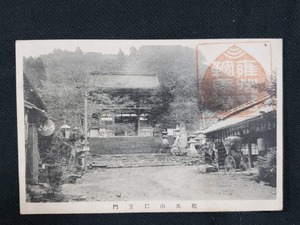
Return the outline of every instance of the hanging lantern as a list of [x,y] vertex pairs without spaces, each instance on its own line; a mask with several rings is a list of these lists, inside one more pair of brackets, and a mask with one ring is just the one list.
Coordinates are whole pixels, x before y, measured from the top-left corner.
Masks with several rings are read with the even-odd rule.
[[48,118],[45,122],[38,127],[38,131],[40,135],[45,136],[49,136],[53,134],[55,130],[55,126],[54,122],[49,119]]
[[72,128],[65,123],[64,125],[59,128],[62,130],[62,131],[64,138],[69,139],[70,135],[70,129]]

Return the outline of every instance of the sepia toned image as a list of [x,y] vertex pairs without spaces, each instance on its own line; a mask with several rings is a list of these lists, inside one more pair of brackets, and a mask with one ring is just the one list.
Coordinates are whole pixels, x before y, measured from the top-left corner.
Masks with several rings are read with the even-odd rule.
[[74,213],[166,212],[241,211],[282,210],[282,160],[283,156],[282,133],[282,41],[278,39],[220,39],[216,40],[55,40],[17,41],[16,45],[19,163],[20,200],[21,214]]

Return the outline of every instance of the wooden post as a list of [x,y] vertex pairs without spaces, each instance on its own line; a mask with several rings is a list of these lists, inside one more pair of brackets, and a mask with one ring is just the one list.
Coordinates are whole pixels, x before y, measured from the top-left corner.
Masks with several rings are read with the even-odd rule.
[[[87,146],[87,137],[88,131],[87,120],[87,116],[88,112],[87,109],[88,105],[87,100],[88,95],[87,91],[85,91],[84,96],[84,104],[85,108],[84,117],[84,130],[85,136],[84,134],[85,140],[84,144],[85,146],[86,148]],[[84,154],[85,154],[84,157],[84,171],[87,171],[87,151],[85,151]]]
[[138,110],[137,117],[137,128],[138,136],[140,136],[140,110]]
[[248,148],[249,162],[249,167],[251,170],[252,166],[252,154],[251,143],[252,142],[248,141]]
[[38,166],[39,156],[38,141],[38,137],[37,128],[33,125],[35,124],[29,124],[28,129],[28,146],[26,149],[26,183],[29,184],[37,184],[38,182]]

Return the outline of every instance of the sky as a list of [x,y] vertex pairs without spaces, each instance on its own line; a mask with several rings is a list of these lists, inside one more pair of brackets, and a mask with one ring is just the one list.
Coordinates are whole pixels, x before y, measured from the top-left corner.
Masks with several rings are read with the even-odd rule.
[[[117,54],[120,47],[127,56],[131,46],[135,46],[137,49],[142,46],[147,45],[178,45],[190,47],[194,49],[198,46],[198,50],[201,51],[205,58],[199,59],[204,64],[208,65],[217,57],[234,43],[251,55],[260,63],[269,75],[271,71],[270,61],[274,64],[280,63],[281,58],[281,54],[280,40],[276,39],[201,39],[191,39],[187,40],[37,40],[17,41],[17,52],[19,56],[31,57],[37,57],[43,54],[52,53],[54,49],[73,51],[78,47],[84,52],[100,52],[104,54]],[[271,60],[270,56],[271,45],[273,45],[272,52],[273,52]],[[248,43],[250,42],[258,42],[256,43]]]
[[33,41],[19,41],[22,51],[23,56],[27,57],[31,56],[33,57],[37,57],[43,54],[47,54],[53,52],[54,49],[57,49],[73,51],[78,47],[84,52],[100,52],[104,54],[117,54],[120,48],[121,48],[126,55],[128,55],[131,46],[135,46],[137,49],[143,45],[180,45],[195,48],[197,43],[193,40],[189,41],[179,40],[181,41],[173,40],[175,41],[155,40],[157,41],[151,40],[92,40],[37,40]]
[[[271,45],[270,43],[266,41],[267,42],[254,42],[239,43],[237,44],[239,48],[240,48],[255,58],[261,65],[264,69],[266,73],[267,74],[271,74],[271,62],[272,60],[270,56],[270,51]],[[231,44],[233,43],[225,43],[223,44],[214,44],[204,45],[200,44],[198,47],[198,50],[201,51],[204,56],[204,58],[199,58],[199,63],[201,62],[206,65],[207,68],[218,56],[224,52],[233,45]]]

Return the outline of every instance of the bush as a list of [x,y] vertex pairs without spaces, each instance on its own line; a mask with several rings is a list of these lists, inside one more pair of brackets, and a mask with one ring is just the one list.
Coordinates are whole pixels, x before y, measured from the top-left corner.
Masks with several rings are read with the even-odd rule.
[[63,184],[65,174],[64,175],[62,165],[64,165],[64,169],[69,163],[69,159],[72,151],[72,146],[64,142],[60,136],[58,132],[48,139],[41,137],[39,143],[40,156],[42,163],[47,165],[47,169],[46,180],[48,179],[48,184],[34,185],[27,185],[27,201],[34,202],[58,202],[63,201],[64,197],[61,192],[61,185]]
[[255,176],[255,180],[258,182],[262,182],[261,181],[265,182],[271,186],[274,187],[276,187],[276,148],[270,148],[268,152],[265,156],[258,156],[258,159],[255,165],[258,169],[259,172],[257,176]]
[[49,185],[27,185],[26,188],[26,201],[31,202],[59,202],[64,201],[64,196],[61,192],[62,178],[63,174],[62,169],[59,165],[55,165],[55,166],[50,167],[48,171]]

